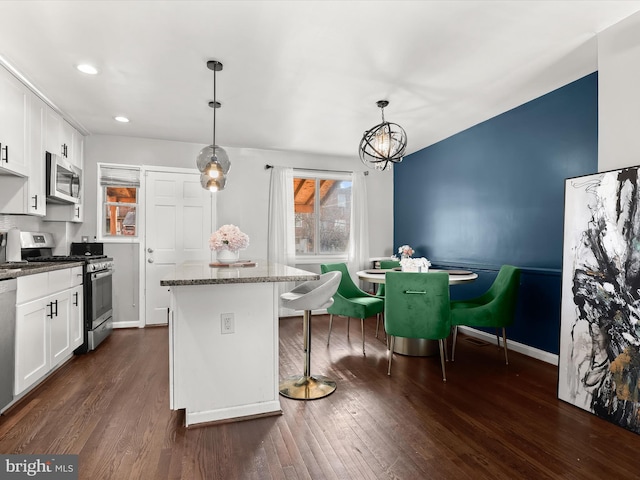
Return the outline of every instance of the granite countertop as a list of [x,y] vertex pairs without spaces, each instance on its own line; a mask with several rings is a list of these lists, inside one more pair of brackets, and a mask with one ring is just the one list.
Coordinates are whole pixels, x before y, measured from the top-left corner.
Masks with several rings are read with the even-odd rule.
[[161,280],[160,285],[165,286],[211,285],[222,284],[253,283],[264,283],[314,280],[319,278],[319,274],[280,264],[257,260],[255,266],[247,267],[210,267],[208,263],[186,263],[177,267],[175,272]]
[[19,262],[11,263],[0,263],[0,280],[10,279],[30,275],[79,266],[83,266],[85,262],[72,261],[68,262],[29,262],[25,263]]

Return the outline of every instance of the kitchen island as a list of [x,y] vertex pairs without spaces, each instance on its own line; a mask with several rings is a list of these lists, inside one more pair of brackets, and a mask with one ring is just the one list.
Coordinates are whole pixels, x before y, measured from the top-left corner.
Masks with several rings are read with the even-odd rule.
[[281,413],[279,398],[278,345],[278,285],[282,282],[294,282],[318,279],[318,274],[279,264],[257,261],[256,266],[240,268],[229,267],[213,268],[206,263],[182,265],[159,283],[170,288],[171,302],[169,321],[170,405],[172,410],[185,409],[185,426],[201,423],[236,420]]

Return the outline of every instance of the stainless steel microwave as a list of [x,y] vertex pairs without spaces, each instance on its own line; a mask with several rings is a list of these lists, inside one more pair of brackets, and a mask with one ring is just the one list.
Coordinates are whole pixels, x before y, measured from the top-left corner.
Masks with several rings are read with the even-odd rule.
[[61,203],[70,204],[79,203],[82,177],[82,170],[74,165],[64,158],[46,151],[46,183],[47,201],[53,203]]

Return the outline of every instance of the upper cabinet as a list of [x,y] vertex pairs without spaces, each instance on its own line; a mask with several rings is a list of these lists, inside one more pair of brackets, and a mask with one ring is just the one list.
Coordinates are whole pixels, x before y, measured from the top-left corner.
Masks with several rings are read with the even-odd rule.
[[[47,204],[47,213],[44,221],[60,221],[80,223],[84,221],[84,208],[83,204],[84,188],[84,178],[80,178],[80,199],[78,203],[70,204],[65,204],[51,203]],[[62,120],[61,129],[62,134],[68,136],[69,140],[61,144],[61,146],[67,145],[66,152],[66,157],[70,162],[82,170],[83,166],[83,143],[84,137],[66,122]],[[55,117],[50,114],[55,112],[49,112],[46,117],[47,122]],[[51,133],[48,127],[46,131],[47,138],[52,132]],[[46,152],[55,153],[47,148]],[[45,143],[50,144],[48,138]]]
[[45,155],[46,151],[62,156],[81,169],[83,161],[83,136],[42,100],[7,71],[0,67],[0,159],[0,214],[22,214],[42,216],[47,215],[46,220],[79,222],[83,221],[83,209],[77,205],[46,205],[46,168]]
[[0,67],[0,173],[27,176],[28,127],[29,102],[30,92],[23,84],[7,71]]
[[82,135],[78,132],[58,114],[51,109],[46,116],[46,151],[65,158],[73,164],[82,168]]
[[9,214],[22,214],[42,216],[46,215],[46,195],[43,133],[44,115],[48,107],[33,92],[27,91],[26,102],[27,106],[26,121],[26,139],[24,153],[25,177],[20,177],[13,175],[6,175],[0,176],[0,213]]

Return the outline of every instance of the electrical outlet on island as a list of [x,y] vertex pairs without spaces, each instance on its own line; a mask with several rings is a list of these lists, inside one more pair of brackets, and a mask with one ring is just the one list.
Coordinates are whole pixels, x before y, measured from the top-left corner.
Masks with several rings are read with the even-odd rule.
[[221,313],[221,334],[231,334],[235,332],[235,328],[234,313]]

